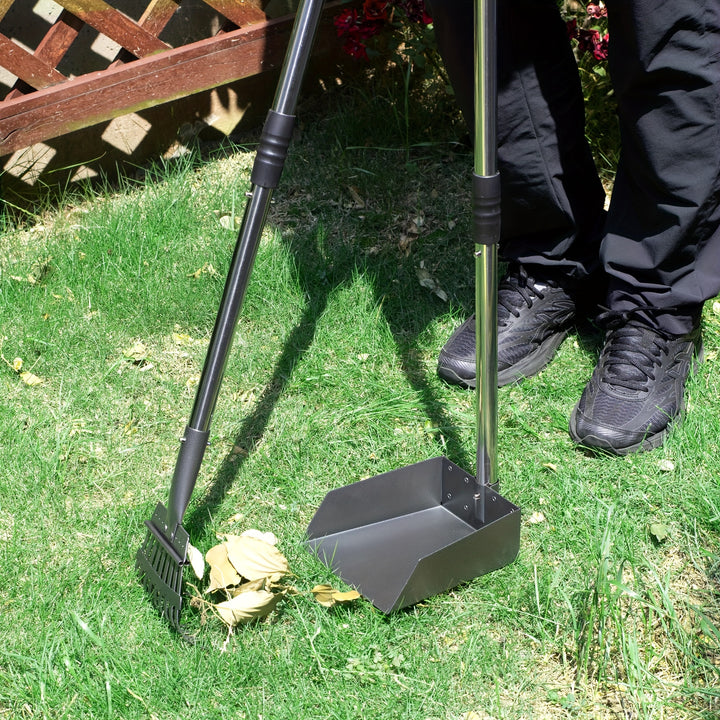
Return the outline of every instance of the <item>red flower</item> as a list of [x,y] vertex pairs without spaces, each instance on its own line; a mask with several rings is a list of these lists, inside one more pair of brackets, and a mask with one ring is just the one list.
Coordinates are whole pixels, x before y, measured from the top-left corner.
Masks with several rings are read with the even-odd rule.
[[566,21],[566,26],[569,39],[578,39],[578,32],[577,21],[576,17]]
[[411,22],[421,23],[426,25],[433,22],[431,17],[427,14],[423,0],[393,0],[393,4],[403,12]]
[[578,49],[581,54],[587,52],[591,53],[596,60],[603,61],[607,59],[608,55],[608,46],[609,34],[602,36],[597,30],[591,29],[580,29],[577,34],[578,44]]
[[596,18],[602,18],[607,17],[607,9],[604,5],[600,5],[592,3],[587,5],[586,11],[589,16]]
[[365,45],[351,37],[343,44],[343,50],[352,57],[359,60],[368,60],[367,50]]
[[388,19],[388,8],[389,4],[388,0],[364,0],[362,13],[365,19],[376,21],[384,21]]
[[334,18],[334,24],[336,28],[338,37],[342,37],[343,35],[348,34],[353,26],[357,24],[358,17],[356,10],[345,9]]

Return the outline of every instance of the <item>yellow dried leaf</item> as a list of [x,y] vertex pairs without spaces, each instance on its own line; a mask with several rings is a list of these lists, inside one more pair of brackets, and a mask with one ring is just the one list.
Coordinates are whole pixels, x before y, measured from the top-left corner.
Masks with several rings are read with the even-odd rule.
[[20,357],[16,357],[13,361],[12,363],[12,367],[16,372],[20,372],[21,368],[22,370],[23,361]]
[[242,537],[254,537],[263,541],[271,545],[276,546],[278,542],[278,538],[271,532],[265,532],[255,529],[248,529],[241,534]]
[[27,386],[35,386],[40,384],[45,381],[41,378],[28,371],[24,371],[19,374],[21,379]]
[[205,263],[205,264],[192,273],[188,274],[187,276],[195,279],[199,279],[201,275],[205,273],[213,277],[220,275],[211,263]]
[[231,599],[220,603],[214,606],[223,621],[231,627],[265,617],[274,609],[281,598],[281,593],[276,594],[263,590],[252,590],[237,595]]
[[242,579],[228,559],[227,547],[222,543],[210,549],[206,554],[205,558],[210,568],[210,584],[206,591],[208,593],[240,584]]
[[178,345],[185,346],[192,344],[192,337],[188,334],[173,332],[172,335],[173,342]]
[[254,537],[226,535],[225,540],[229,561],[241,576],[249,580],[255,580],[261,578],[269,578],[274,581],[278,580],[289,571],[288,561],[273,545]]
[[188,556],[188,560],[192,568],[194,573],[198,579],[202,579],[205,572],[205,564],[203,556],[200,550],[199,550],[189,543],[187,552]]
[[245,582],[235,587],[228,589],[229,596],[233,597],[244,592],[260,590],[263,589],[270,590],[271,588],[266,587],[267,582],[267,578],[261,578],[256,580]]
[[139,341],[122,351],[124,356],[136,362],[140,362],[146,358],[148,354],[148,348],[143,342]]
[[331,607],[337,604],[344,604],[358,599],[362,596],[355,590],[342,592],[335,589],[328,585],[322,585],[317,585],[311,590],[317,602],[326,607]]

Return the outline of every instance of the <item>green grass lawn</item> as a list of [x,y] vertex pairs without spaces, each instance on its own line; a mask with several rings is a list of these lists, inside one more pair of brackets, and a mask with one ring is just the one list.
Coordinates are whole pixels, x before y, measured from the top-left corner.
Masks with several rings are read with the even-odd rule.
[[522,508],[521,553],[512,565],[388,617],[363,600],[326,610],[308,592],[316,583],[340,583],[302,547],[304,530],[327,490],[441,454],[473,471],[476,438],[473,394],[444,385],[435,375],[436,354],[454,326],[473,309],[469,207],[471,154],[457,139],[461,126],[443,104],[411,97],[409,121],[403,102],[371,84],[309,101],[300,109],[300,128],[262,241],[213,422],[209,447],[185,521],[194,545],[206,552],[222,534],[253,528],[276,533],[296,589],[267,620],[228,633],[218,620],[187,607],[184,617],[201,642],[188,646],[155,614],[135,575],[134,559],[156,502],[165,501],[180,437],[189,413],[235,237],[233,218],[242,214],[255,141],[169,160],[119,188],[88,191],[19,224],[7,219],[0,240],[0,392],[0,718],[234,719],[389,718],[460,720],[495,718],[716,718],[720,710],[720,307],[708,302],[704,318],[706,361],[688,384],[688,415],[658,451],[622,458],[589,455],[575,449],[567,434],[567,419],[594,365],[599,336],[587,326],[567,339],[554,362],[541,375],[499,392],[499,475],[502,495]]

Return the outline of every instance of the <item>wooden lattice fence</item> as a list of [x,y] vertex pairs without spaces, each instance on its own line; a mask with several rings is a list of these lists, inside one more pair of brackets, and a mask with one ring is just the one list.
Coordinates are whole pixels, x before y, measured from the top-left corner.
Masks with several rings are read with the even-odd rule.
[[[101,125],[132,113],[138,113],[277,68],[281,64],[292,23],[293,0],[36,0],[0,0],[0,109],[0,159],[16,161],[28,148],[91,126]],[[319,32],[315,54],[338,49],[331,18],[343,1],[326,2],[324,19]],[[61,153],[63,162],[68,162],[68,153]]]

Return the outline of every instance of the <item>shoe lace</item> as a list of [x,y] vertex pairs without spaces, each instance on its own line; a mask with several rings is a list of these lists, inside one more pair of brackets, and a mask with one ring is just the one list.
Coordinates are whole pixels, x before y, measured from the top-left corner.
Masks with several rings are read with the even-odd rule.
[[627,313],[620,314],[607,312],[598,316],[598,322],[603,323],[609,332],[603,352],[604,356],[605,379],[611,385],[635,391],[647,392],[655,379],[655,370],[662,364],[662,359],[669,351],[668,339],[663,334],[629,318]]
[[[523,304],[531,308],[535,299],[544,299],[545,295],[542,288],[537,285],[535,280],[529,275],[525,267],[519,264],[511,269],[500,284],[498,290],[498,325],[503,326],[507,324],[509,316],[519,317]],[[558,286],[552,281],[544,280],[541,284],[543,288]]]

